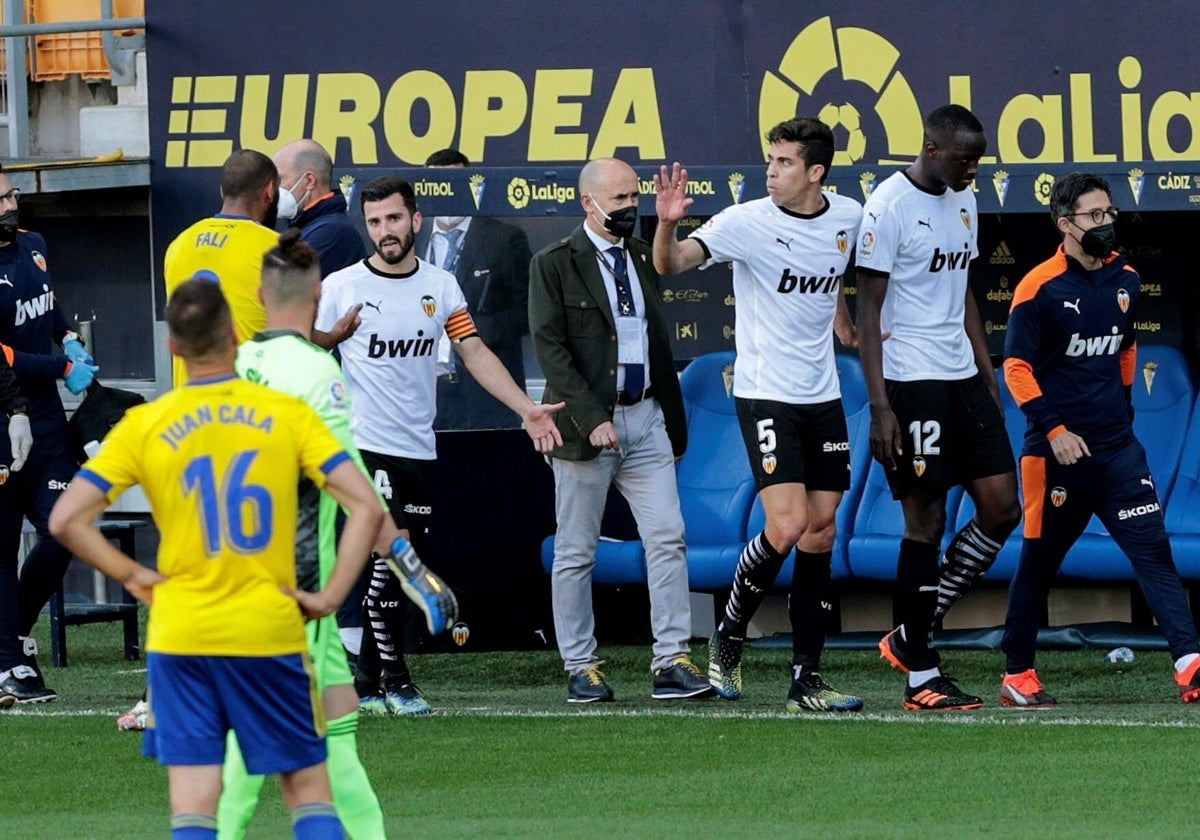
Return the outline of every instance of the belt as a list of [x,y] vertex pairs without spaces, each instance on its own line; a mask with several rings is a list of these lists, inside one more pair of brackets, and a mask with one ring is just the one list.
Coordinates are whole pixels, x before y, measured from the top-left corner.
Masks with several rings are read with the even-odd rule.
[[637,397],[633,397],[623,390],[618,392],[616,401],[619,406],[630,406],[635,405],[647,399],[655,397],[654,387],[651,387],[644,390],[641,395]]

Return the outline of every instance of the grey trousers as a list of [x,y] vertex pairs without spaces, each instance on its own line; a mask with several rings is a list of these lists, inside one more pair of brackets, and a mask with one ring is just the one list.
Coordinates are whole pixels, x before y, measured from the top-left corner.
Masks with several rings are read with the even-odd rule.
[[667,667],[677,657],[688,653],[691,624],[684,527],[677,490],[674,459],[660,408],[655,400],[649,398],[635,405],[615,408],[614,425],[621,447],[620,451],[603,450],[596,458],[586,461],[551,460],[556,486],[557,528],[552,576],[552,602],[557,639],[565,670],[573,674],[598,662],[592,596],[592,573],[608,489],[613,483],[629,503],[645,548],[649,592],[651,627],[655,639],[651,670]]

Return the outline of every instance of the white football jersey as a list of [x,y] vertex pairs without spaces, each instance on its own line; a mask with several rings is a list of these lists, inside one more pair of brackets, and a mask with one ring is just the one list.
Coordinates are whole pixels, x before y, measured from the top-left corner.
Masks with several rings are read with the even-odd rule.
[[864,207],[863,227],[857,251],[857,266],[891,275],[881,314],[881,328],[892,336],[882,344],[884,378],[902,381],[966,379],[978,371],[964,325],[969,262],[977,256],[978,219],[975,196],[970,188],[957,192],[948,189],[939,196],[921,189],[902,172],[891,175],[872,192]]
[[793,404],[816,404],[840,398],[833,344],[833,326],[840,286],[862,219],[862,207],[852,199],[827,192],[825,210],[807,217],[781,208],[768,197],[728,207],[691,235],[707,247],[711,264],[732,261],[735,304],[735,339],[737,352],[733,390],[736,397],[778,401]]
[[[403,276],[380,274],[364,260],[325,277],[315,327],[326,332],[353,304],[362,303],[361,324],[354,334],[339,345],[343,370],[353,397],[351,427],[357,447],[372,452],[421,460],[433,460],[437,456],[433,426],[436,410],[437,346],[443,332],[462,338],[463,323],[470,325],[466,301],[454,275],[419,259],[416,272]],[[451,316],[462,313],[447,329]]]

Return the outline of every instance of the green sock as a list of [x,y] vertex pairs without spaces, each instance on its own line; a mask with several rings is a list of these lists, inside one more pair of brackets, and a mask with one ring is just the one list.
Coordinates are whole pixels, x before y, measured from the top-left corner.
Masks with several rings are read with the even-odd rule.
[[242,840],[257,807],[260,792],[264,782],[264,777],[248,774],[236,737],[231,730],[227,738],[226,757],[222,771],[223,790],[218,804],[217,819],[218,837],[222,840]]
[[356,840],[385,840],[385,831],[382,810],[359,756],[356,736],[358,712],[354,711],[327,724],[328,772],[330,777],[334,801],[338,815],[348,835]]

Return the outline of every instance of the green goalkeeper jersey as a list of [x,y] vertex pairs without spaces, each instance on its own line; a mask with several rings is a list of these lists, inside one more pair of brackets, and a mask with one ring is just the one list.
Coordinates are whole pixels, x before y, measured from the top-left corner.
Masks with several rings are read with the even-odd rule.
[[[339,365],[330,354],[291,330],[265,330],[238,347],[236,369],[242,377],[300,399],[314,410],[366,475],[361,456],[354,444],[350,424],[351,399]],[[315,592],[325,584],[332,570],[336,555],[335,526],[337,503],[305,477],[300,483],[296,546],[297,576],[299,587]]]

